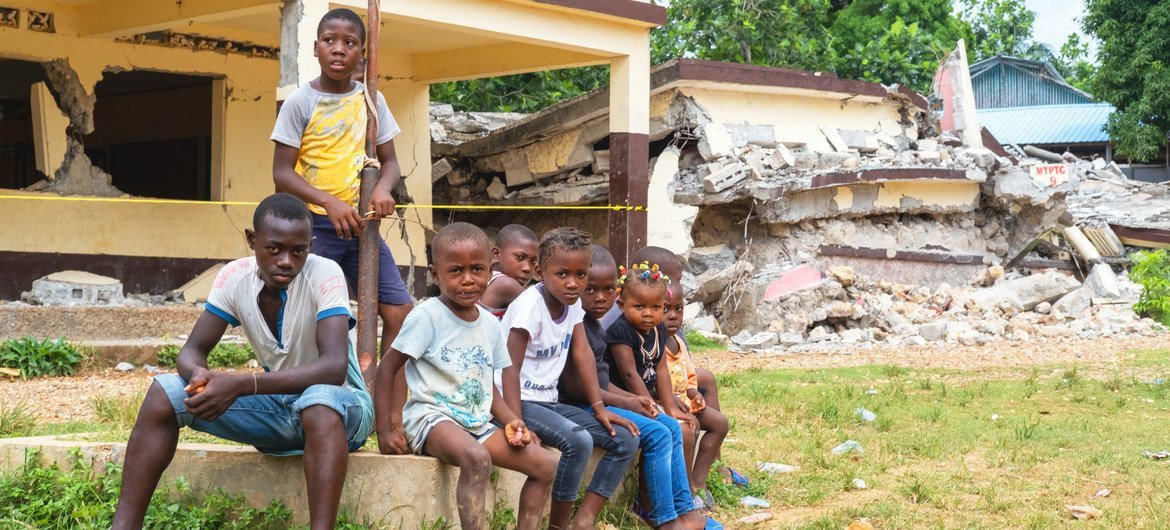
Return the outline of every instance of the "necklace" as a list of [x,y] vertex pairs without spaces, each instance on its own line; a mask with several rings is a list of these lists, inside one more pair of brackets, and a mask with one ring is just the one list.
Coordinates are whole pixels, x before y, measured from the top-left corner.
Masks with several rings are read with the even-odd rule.
[[637,333],[640,342],[639,346],[640,352],[643,357],[645,369],[648,373],[652,368],[656,355],[659,349],[659,335],[657,327],[652,328],[654,339],[652,348],[648,351],[645,347],[645,339],[641,333]]

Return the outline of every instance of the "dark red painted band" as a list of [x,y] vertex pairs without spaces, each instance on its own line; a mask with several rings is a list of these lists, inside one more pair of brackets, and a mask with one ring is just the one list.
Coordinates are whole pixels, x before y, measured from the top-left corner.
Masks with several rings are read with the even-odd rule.
[[665,24],[667,20],[667,10],[663,7],[648,3],[631,0],[534,0],[538,3],[553,5],[597,13],[654,24],[660,26]]

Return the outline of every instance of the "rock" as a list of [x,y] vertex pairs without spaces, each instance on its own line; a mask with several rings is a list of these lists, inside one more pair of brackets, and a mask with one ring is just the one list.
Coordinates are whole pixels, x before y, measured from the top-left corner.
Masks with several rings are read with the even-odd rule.
[[1084,285],[1092,289],[1097,296],[1113,299],[1120,298],[1122,295],[1120,286],[1116,275],[1108,264],[1102,263],[1097,263],[1092,269],[1085,279]]
[[905,338],[904,343],[915,346],[921,346],[926,345],[928,341],[923,337],[919,335],[916,335]]
[[843,301],[833,301],[827,308],[827,318],[851,318],[854,313],[854,305]]
[[1073,330],[1066,326],[1058,325],[1045,325],[1039,327],[1038,334],[1043,337],[1072,337],[1076,334]]
[[115,370],[123,372],[127,372],[134,369],[134,365],[128,362],[120,362],[115,366]]
[[699,330],[693,330],[701,336],[707,339],[718,343],[725,346],[731,342],[729,337],[720,333],[715,333],[707,332]]
[[1056,300],[1079,287],[1075,279],[1058,272],[1052,271],[999,282],[994,286],[978,290],[971,294],[969,300],[983,308],[1006,308],[1014,312],[1032,309],[1042,302]]
[[1042,302],[1036,306],[1033,310],[1038,313],[1043,314],[1048,314],[1052,309],[1053,305],[1047,302]]
[[947,322],[933,322],[919,325],[918,335],[926,341],[938,341],[943,340],[946,336]]
[[444,177],[454,169],[454,167],[450,160],[446,158],[441,158],[432,165],[432,183],[435,183]]
[[735,344],[743,344],[752,339],[752,334],[746,330],[744,330],[731,337],[731,342]]
[[432,117],[440,118],[445,117],[450,117],[454,115],[453,105],[449,104],[432,102],[430,105],[429,112]]
[[720,328],[718,322],[714,316],[709,315],[694,319],[694,320],[687,324],[687,329],[711,333],[720,333]]
[[755,268],[750,262],[742,261],[737,263],[732,267],[715,270],[708,270],[697,278],[698,287],[694,294],[694,300],[709,304],[719,299],[733,279],[743,274],[750,274]]
[[937,140],[922,139],[917,141],[916,145],[917,151],[922,152],[938,152],[940,148],[939,144]]
[[724,243],[719,245],[692,248],[688,255],[685,266],[685,270],[699,276],[708,270],[729,268],[736,263],[736,253]]
[[842,343],[847,344],[852,344],[868,340],[869,335],[865,330],[859,329],[847,329],[839,333]]
[[794,332],[778,333],[778,342],[782,345],[788,346],[800,344],[804,342],[804,336],[800,333]]
[[1060,311],[1062,314],[1074,317],[1079,317],[1085,314],[1090,307],[1094,293],[1093,289],[1088,286],[1083,286],[1061,297],[1056,303],[1052,304],[1052,310]]
[[500,200],[508,193],[505,185],[499,177],[495,177],[486,189],[488,197],[494,200]]
[[836,266],[830,268],[828,272],[835,279],[843,286],[846,287],[852,286],[855,282],[855,272],[851,267],[845,266]]

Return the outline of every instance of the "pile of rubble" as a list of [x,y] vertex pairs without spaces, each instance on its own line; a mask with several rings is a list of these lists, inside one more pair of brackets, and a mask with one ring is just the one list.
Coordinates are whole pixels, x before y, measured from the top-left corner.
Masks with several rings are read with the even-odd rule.
[[[932,342],[950,342],[976,346],[1000,340],[1025,341],[1035,338],[1064,337],[1091,338],[1130,335],[1152,335],[1163,327],[1134,313],[1131,306],[1140,293],[1140,287],[1129,281],[1125,272],[1116,275],[1108,264],[1098,263],[1082,283],[1069,274],[1050,270],[1026,275],[997,265],[988,267],[965,285],[922,287],[860,277],[851,267],[839,266],[823,270],[809,264],[793,267],[778,276],[759,273],[751,262],[738,260],[726,245],[693,249],[683,281],[689,296],[687,327],[723,341],[738,351],[800,351],[845,349],[871,345],[922,345]],[[762,298],[749,287],[764,282]],[[715,315],[732,317],[723,326]]]

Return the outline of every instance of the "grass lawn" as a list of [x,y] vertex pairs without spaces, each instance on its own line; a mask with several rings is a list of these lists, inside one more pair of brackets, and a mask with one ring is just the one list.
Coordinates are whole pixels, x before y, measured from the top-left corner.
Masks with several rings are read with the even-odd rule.
[[[744,528],[736,520],[764,510],[774,517],[755,528],[842,528],[863,517],[876,528],[1170,528],[1170,462],[1144,458],[1143,451],[1170,450],[1170,374],[1170,350],[1128,352],[1121,362],[971,370],[910,369],[896,366],[869,366],[834,369],[751,370],[718,375],[721,405],[733,424],[723,452],[724,461],[753,480],[747,491],[711,480],[712,489],[722,506],[713,514],[730,528]],[[87,439],[126,439],[140,396],[93,400],[97,423],[30,425],[20,434],[68,434]],[[639,526],[620,498],[602,513],[610,528],[635,528]],[[1074,521],[1064,506],[1086,504],[1103,511],[1102,519]],[[757,470],[762,461],[800,466],[796,472],[770,475]],[[770,501],[768,510],[738,506],[739,497],[746,493]],[[834,456],[830,450],[848,439],[857,441],[865,452]],[[183,441],[213,441],[210,437],[184,430]],[[855,411],[860,406],[876,414],[874,422],[863,421]],[[19,418],[0,416],[0,425],[19,423]],[[856,489],[854,479],[864,480],[868,489]],[[1111,490],[1107,497],[1094,496],[1102,489]]]
[[[1134,352],[1118,366],[1061,366],[973,371],[916,370],[890,366],[821,370],[761,370],[719,375],[721,405],[732,419],[732,431],[724,447],[725,461],[757,482],[754,493],[770,502],[773,519],[758,526],[772,528],[842,528],[864,516],[875,528],[1048,528],[1053,527],[1170,528],[1170,462],[1146,459],[1142,451],[1170,449],[1168,383],[1170,350]],[[1105,512],[1101,520],[1075,521],[1064,506],[1089,504]],[[794,473],[769,475],[756,471],[760,462],[783,463],[801,467]],[[849,439],[859,442],[865,453],[833,456],[830,449]],[[716,514],[728,524],[754,511],[733,506]],[[863,422],[854,411],[860,406],[877,414],[875,422]],[[865,480],[868,490],[854,489],[853,478]],[[1101,489],[1112,490],[1106,498],[1093,496]]]

